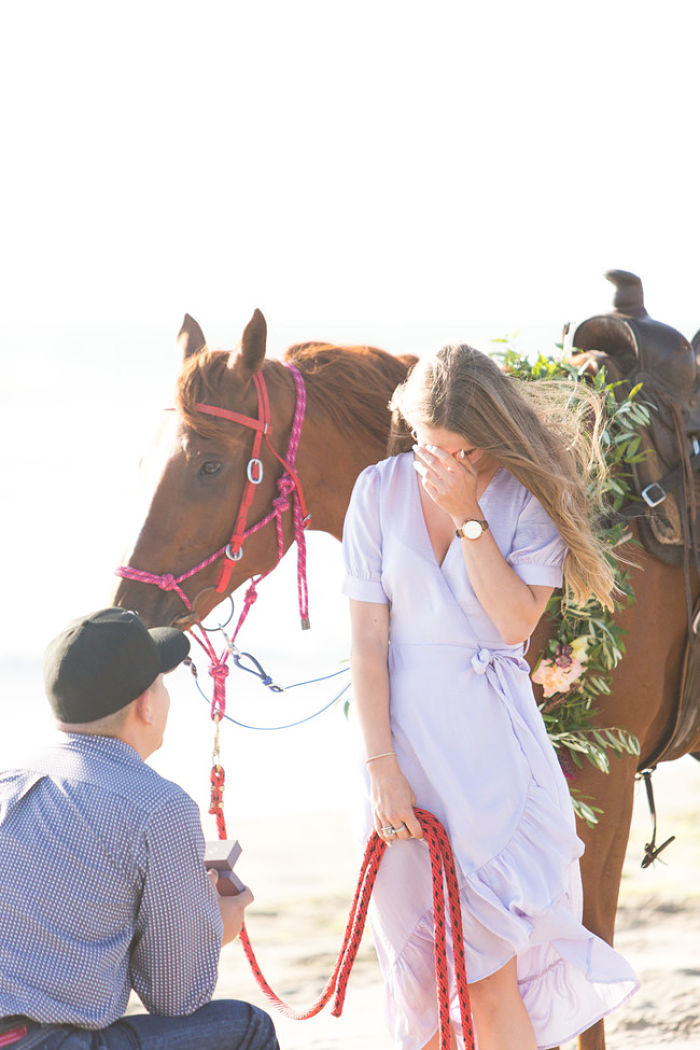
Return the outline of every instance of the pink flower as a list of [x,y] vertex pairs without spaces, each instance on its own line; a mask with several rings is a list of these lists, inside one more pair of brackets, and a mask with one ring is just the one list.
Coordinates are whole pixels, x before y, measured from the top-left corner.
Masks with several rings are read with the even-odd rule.
[[579,659],[567,657],[567,665],[563,666],[559,663],[560,657],[555,660],[549,659],[541,660],[531,675],[533,682],[542,685],[544,698],[552,696],[557,693],[568,691],[573,683],[580,677],[584,669],[584,665]]

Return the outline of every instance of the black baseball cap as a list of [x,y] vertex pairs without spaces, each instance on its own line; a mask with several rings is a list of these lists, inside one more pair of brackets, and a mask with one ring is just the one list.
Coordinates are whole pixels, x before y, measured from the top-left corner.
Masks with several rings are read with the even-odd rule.
[[136,612],[112,607],[76,619],[48,645],[44,657],[43,668],[46,694],[57,719],[63,723],[79,724],[94,721],[120,710],[139,696],[155,681],[159,674],[173,670],[189,653],[190,643],[185,634],[175,628],[163,627],[148,629]]

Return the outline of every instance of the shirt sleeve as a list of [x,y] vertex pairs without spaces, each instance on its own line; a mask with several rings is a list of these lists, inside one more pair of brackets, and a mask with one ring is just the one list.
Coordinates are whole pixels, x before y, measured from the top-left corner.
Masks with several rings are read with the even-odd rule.
[[381,477],[376,465],[365,469],[359,476],[354,486],[343,529],[343,556],[346,574],[342,592],[350,598],[361,601],[388,605],[389,601],[381,583],[382,563],[382,535],[379,508]]
[[145,833],[141,863],[144,879],[131,955],[130,972],[132,986],[149,1012],[167,1016],[188,1015],[211,1000],[216,983],[223,932],[223,925],[215,891],[205,871],[204,860],[205,846],[197,806],[183,791],[167,801],[152,815]]
[[559,588],[563,581],[563,569],[567,548],[556,527],[534,495],[529,493],[517,521],[512,549],[505,559],[525,583],[531,585],[546,585]]

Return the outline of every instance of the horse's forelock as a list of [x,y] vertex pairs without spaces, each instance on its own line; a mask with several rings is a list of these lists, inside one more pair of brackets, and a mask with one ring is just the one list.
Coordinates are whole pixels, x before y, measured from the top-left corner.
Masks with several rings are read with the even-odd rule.
[[228,352],[221,350],[212,351],[205,347],[201,352],[185,360],[182,370],[178,378],[176,390],[176,406],[186,425],[204,437],[216,438],[224,436],[230,431],[230,422],[200,413],[195,406],[199,403],[215,403],[220,396],[222,386],[229,360]]

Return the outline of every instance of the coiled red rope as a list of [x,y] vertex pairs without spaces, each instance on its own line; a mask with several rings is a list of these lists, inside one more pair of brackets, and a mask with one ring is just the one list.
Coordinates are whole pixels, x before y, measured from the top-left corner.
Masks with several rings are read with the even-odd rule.
[[[445,885],[452,933],[454,968],[465,1050],[474,1050],[475,1045],[468,990],[458,884],[451,847],[444,827],[433,814],[417,808],[415,812],[423,830],[430,853],[432,875],[435,936],[435,967],[439,1016],[440,1050],[450,1050],[449,984],[447,959]],[[240,934],[240,940],[256,980],[270,1001],[285,1015],[299,1021],[317,1015],[335,994],[332,1015],[338,1017],[342,1013],[349,976],[361,941],[370,899],[386,844],[374,831],[367,844],[344,938],[334,970],[317,1002],[305,1011],[297,1011],[277,996],[264,977],[254,953],[244,924]]]

